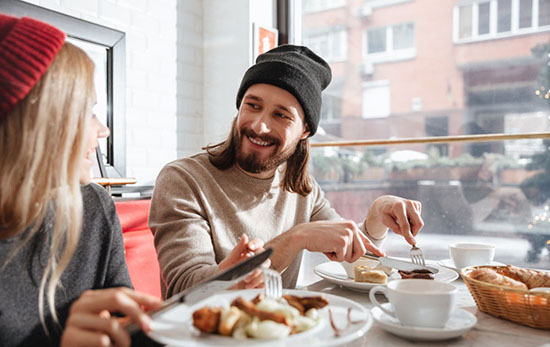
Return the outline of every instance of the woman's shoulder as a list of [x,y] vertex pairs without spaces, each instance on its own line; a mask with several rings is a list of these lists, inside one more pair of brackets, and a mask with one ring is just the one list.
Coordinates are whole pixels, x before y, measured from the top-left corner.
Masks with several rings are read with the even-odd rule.
[[112,198],[102,186],[94,183],[91,183],[81,186],[84,216],[85,223],[102,223],[113,224],[113,216],[116,215],[116,209]]

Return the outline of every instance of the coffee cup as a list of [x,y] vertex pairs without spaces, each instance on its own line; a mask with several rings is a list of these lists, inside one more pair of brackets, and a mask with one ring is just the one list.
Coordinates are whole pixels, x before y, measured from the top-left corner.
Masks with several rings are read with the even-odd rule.
[[449,245],[449,254],[456,268],[463,268],[468,266],[483,265],[491,264],[494,258],[495,252],[495,246],[490,244],[476,243],[458,243]]
[[[408,326],[430,328],[443,328],[449,319],[455,305],[458,289],[451,284],[435,280],[410,279],[390,281],[386,286],[377,286],[371,289],[369,295],[371,302],[387,314],[397,319],[403,325]],[[391,309],[379,303],[375,296],[378,292],[385,295],[390,303]]]

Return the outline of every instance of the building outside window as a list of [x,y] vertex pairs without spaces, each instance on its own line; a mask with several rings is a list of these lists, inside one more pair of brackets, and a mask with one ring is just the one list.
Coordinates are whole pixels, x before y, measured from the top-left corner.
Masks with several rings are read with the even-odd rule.
[[454,7],[454,32],[455,42],[468,42],[472,40],[481,40],[505,37],[513,35],[520,35],[533,32],[550,30],[550,0],[480,0],[460,3]]
[[303,9],[304,13],[312,13],[342,7],[346,5],[346,0],[303,0]]
[[414,23],[401,23],[388,26],[372,28],[367,29],[365,33],[365,55],[367,59],[376,61],[393,60],[401,58],[409,58],[414,57],[416,53],[415,48],[415,34]]
[[362,115],[363,118],[375,118],[388,117],[390,114],[390,87],[388,81],[378,81],[374,82],[370,82],[363,84]]
[[[345,218],[360,222],[374,199],[383,194],[399,195],[422,201],[425,226],[416,239],[431,259],[448,258],[447,244],[454,242],[477,242],[494,243],[497,247],[497,262],[550,270],[550,223],[536,223],[550,208],[550,191],[545,183],[550,171],[541,164],[550,158],[550,140],[546,140],[550,131],[550,41],[550,0],[500,0],[380,1],[348,0],[344,6],[314,13],[303,12],[301,25],[304,44],[316,47],[312,38],[330,26],[346,28],[347,53],[343,60],[334,61],[334,54],[328,49],[313,48],[330,63],[339,98],[331,99],[333,85],[325,91],[322,129],[329,130],[312,137],[312,174],[321,185],[333,207]],[[389,233],[385,251],[394,256],[408,256],[408,251],[399,237]],[[481,140],[463,142],[459,136],[481,136]],[[485,140],[503,136],[511,140]]]
[[307,46],[315,52],[323,57],[330,62],[334,62],[346,60],[347,56],[347,33],[345,27],[334,27],[326,29],[310,33],[305,37],[303,39],[303,44]]

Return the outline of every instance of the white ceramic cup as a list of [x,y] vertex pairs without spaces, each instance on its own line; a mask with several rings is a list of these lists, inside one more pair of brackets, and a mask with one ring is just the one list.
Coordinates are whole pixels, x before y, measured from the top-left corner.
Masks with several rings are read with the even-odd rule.
[[474,243],[457,243],[449,245],[449,252],[450,256],[453,261],[456,268],[463,268],[468,266],[481,265],[488,265],[493,261],[495,253],[495,246],[490,244]]
[[[449,319],[455,305],[458,289],[451,284],[435,280],[413,279],[407,279],[403,280],[395,280],[390,282],[385,286],[377,286],[371,289],[369,295],[371,302],[387,314],[399,320],[402,325],[409,326],[431,328],[443,328]],[[385,295],[391,304],[391,311],[384,307],[379,303],[375,296],[379,292]]]

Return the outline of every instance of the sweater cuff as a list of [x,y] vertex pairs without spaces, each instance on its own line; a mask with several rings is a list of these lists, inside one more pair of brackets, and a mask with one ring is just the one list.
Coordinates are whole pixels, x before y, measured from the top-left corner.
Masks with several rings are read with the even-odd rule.
[[382,238],[375,238],[370,235],[367,230],[365,222],[367,220],[362,220],[364,221],[360,223],[359,228],[374,245],[379,248],[383,245],[386,239],[388,231],[388,229],[387,229]]

